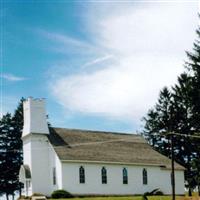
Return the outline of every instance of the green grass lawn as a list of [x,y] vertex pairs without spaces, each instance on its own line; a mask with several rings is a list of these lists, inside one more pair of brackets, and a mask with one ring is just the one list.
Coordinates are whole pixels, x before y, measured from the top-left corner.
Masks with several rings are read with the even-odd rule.
[[[142,196],[131,196],[127,197],[92,197],[76,198],[60,199],[50,199],[53,200],[142,200]],[[148,200],[170,200],[173,198],[170,196],[150,196],[149,195]],[[178,200],[184,197],[181,197],[177,196],[176,199]]]

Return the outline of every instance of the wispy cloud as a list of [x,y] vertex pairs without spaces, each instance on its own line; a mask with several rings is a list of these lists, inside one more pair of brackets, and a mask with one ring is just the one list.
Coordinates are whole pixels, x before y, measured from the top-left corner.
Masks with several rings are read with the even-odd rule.
[[40,30],[42,29],[38,30],[38,34],[39,33],[49,39],[55,41],[53,42],[58,42],[64,44],[76,46],[78,47],[83,46],[88,47],[88,44],[78,39],[71,37],[70,36],[54,32],[49,32],[45,30]]
[[[119,119],[123,121],[130,120],[138,123],[147,111],[155,102],[160,89],[165,85],[170,86],[176,81],[177,75],[183,71],[183,61],[185,57],[185,50],[190,49],[195,38],[195,29],[197,25],[198,19],[197,15],[198,7],[196,3],[180,4],[161,3],[163,4],[155,3],[157,4],[142,4],[142,6],[129,5],[128,8],[115,7],[115,13],[110,10],[107,14],[104,9],[100,9],[103,13],[97,13],[98,10],[96,6],[94,14],[93,11],[88,19],[89,26],[93,33],[91,37],[95,38],[96,44],[96,48],[101,48],[101,52],[107,53],[107,55],[86,63],[85,67],[97,64],[111,58],[112,55],[117,58],[117,62],[104,63],[103,68],[95,68],[95,71],[85,72],[84,68],[77,74],[63,75],[58,79],[51,80],[50,86],[52,94],[65,109],[84,113],[92,115],[99,115]],[[98,14],[98,19],[94,17]],[[91,10],[95,9],[92,6]]]
[[114,57],[113,55],[105,55],[107,56],[100,57],[88,62],[83,65],[82,64],[82,68],[84,68],[97,64],[101,63]]
[[13,74],[3,73],[4,74],[0,75],[0,77],[8,81],[14,82],[19,81],[23,81],[27,79],[27,78],[14,75]]
[[75,54],[84,55],[93,54],[93,56],[95,52],[99,52],[100,54],[100,49],[96,46],[92,44],[81,39],[70,36],[70,35],[53,32],[40,29],[36,31],[36,32],[51,42],[49,48],[54,51],[57,52],[65,54]]

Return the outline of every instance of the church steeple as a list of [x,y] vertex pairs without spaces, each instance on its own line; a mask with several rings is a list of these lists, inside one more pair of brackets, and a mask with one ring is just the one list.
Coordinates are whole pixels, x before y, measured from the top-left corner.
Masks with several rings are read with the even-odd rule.
[[30,97],[24,102],[23,106],[24,112],[24,124],[22,137],[23,137],[31,133],[31,134],[35,133],[40,134],[49,134],[49,132],[46,117],[45,104],[45,100],[43,99],[34,99],[31,97]]

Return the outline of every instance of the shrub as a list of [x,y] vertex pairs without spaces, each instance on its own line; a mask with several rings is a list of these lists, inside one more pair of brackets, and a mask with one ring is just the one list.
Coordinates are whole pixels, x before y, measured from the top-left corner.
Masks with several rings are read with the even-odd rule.
[[164,195],[164,193],[158,188],[150,192],[152,196],[153,195]]
[[164,193],[158,188],[155,189],[150,192],[146,192],[145,194],[149,196],[158,195],[164,195]]
[[155,189],[150,192],[145,192],[142,197],[143,200],[148,200],[147,196],[160,195],[160,196],[165,194],[158,188]]
[[153,195],[158,195],[161,196],[165,194],[160,190],[157,190],[159,191],[155,191],[157,192]]
[[57,197],[57,199],[60,198],[69,198],[73,197],[72,194],[71,194],[68,192],[64,190],[55,190],[51,195],[51,197],[56,199]]

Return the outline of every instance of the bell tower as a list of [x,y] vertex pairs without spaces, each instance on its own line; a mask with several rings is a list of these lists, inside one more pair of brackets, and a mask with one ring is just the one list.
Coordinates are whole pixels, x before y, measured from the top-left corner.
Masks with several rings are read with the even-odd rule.
[[25,167],[29,169],[31,175],[29,179],[21,173],[21,179],[25,186],[24,190],[24,194],[28,196],[32,195],[34,193],[38,193],[49,194],[51,190],[49,182],[50,180],[50,168],[49,164],[50,154],[50,150],[49,152],[50,146],[49,141],[47,136],[49,135],[49,131],[47,123],[45,105],[45,99],[34,99],[30,97],[23,103],[24,120],[24,124],[22,136],[23,146],[23,158],[24,156],[23,165],[20,171],[22,172]]
[[45,108],[45,100],[43,99],[34,99],[30,97],[24,102],[23,106],[24,114],[24,124],[22,137],[23,137],[29,134],[35,134],[33,133],[42,134],[49,134],[49,132],[47,124]]

